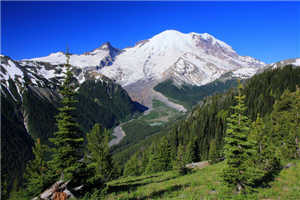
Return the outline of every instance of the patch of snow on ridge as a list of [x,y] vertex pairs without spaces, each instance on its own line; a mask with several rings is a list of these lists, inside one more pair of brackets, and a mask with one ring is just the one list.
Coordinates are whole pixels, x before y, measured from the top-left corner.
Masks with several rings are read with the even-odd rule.
[[[80,54],[82,55],[72,54],[70,57],[70,64],[74,66],[76,66],[82,68],[90,66],[99,66],[100,61],[106,57],[108,55],[107,52],[106,52],[102,50],[96,50],[98,51],[94,54]],[[30,59],[34,61],[47,62],[53,64],[51,65],[65,64],[66,62],[66,58],[65,54],[61,52],[57,52],[44,57]]]
[[298,59],[297,58],[293,64],[292,62],[293,65],[300,66],[300,58],[299,58]]
[[250,68],[251,67],[247,68],[241,68],[234,71],[233,72],[233,77],[241,78],[243,79],[248,78],[256,74],[257,70],[254,68]]
[[13,81],[16,77],[20,76],[19,77],[23,79],[24,74],[23,73],[15,64],[13,61],[9,60],[8,59],[8,64],[1,63],[4,68],[6,71],[6,73],[4,73],[1,71],[0,70],[2,77],[3,75],[4,80],[9,80],[9,78],[13,79]]

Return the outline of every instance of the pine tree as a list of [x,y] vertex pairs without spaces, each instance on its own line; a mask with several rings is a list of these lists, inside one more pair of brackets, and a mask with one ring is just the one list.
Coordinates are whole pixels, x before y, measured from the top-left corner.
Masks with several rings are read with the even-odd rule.
[[37,195],[45,189],[51,184],[51,180],[48,175],[47,173],[49,168],[45,159],[46,155],[48,154],[49,150],[48,146],[41,144],[40,139],[37,139],[37,140],[33,149],[34,159],[30,161],[27,165],[24,175],[25,182],[24,184],[25,188],[25,192],[28,197],[33,197]]
[[94,180],[99,179],[102,181],[106,182],[112,179],[113,167],[112,159],[109,150],[109,146],[108,146],[110,134],[109,133],[106,129],[103,129],[98,123],[96,124],[95,124],[90,133],[87,134],[87,139],[88,141],[87,146],[88,150],[88,154],[86,157],[88,158],[89,168],[91,168],[95,171],[95,175]]
[[235,186],[238,192],[244,192],[248,185],[251,178],[249,173],[250,166],[248,166],[248,159],[253,153],[253,148],[252,144],[248,140],[248,136],[250,124],[248,117],[244,114],[246,109],[244,102],[245,96],[241,94],[242,86],[239,82],[238,89],[238,94],[239,95],[235,96],[236,101],[236,105],[232,107],[233,113],[228,119],[227,126],[226,135],[224,139],[225,141],[224,151],[225,157],[225,162],[226,164],[222,176],[225,182],[230,185]]
[[84,163],[80,161],[83,157],[83,148],[84,140],[83,135],[80,129],[79,125],[76,120],[76,113],[75,115],[77,99],[76,98],[77,93],[75,91],[75,87],[73,83],[74,78],[71,71],[71,67],[69,63],[70,56],[68,52],[66,54],[67,60],[65,78],[61,87],[60,92],[62,96],[62,100],[61,101],[62,107],[59,108],[59,113],[56,117],[57,121],[58,131],[54,133],[54,138],[49,139],[54,146],[52,149],[52,159],[50,163],[52,169],[55,177],[57,178],[60,176],[67,180],[71,180],[75,184],[81,182],[82,176],[84,173],[85,167]]

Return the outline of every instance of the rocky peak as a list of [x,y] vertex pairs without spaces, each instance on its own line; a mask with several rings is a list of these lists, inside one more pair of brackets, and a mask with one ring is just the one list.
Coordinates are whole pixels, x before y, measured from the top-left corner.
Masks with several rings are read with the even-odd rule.
[[99,47],[95,49],[90,52],[87,53],[93,53],[91,54],[104,51],[108,51],[108,52],[116,54],[116,53],[120,52],[120,50],[116,48],[113,47],[110,42],[106,42],[104,43]]

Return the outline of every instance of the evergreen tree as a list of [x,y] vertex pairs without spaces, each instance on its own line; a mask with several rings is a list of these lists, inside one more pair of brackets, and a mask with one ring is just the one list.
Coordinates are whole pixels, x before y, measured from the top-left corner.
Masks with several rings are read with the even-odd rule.
[[284,159],[289,158],[293,158],[297,157],[297,153],[299,150],[299,138],[300,132],[299,107],[300,109],[299,102],[299,87],[295,92],[291,93],[290,91],[286,90],[282,95],[279,100],[275,102],[272,114],[271,113],[273,125],[273,133],[272,135],[273,141],[277,146],[277,156]]
[[212,164],[217,163],[218,159],[217,148],[216,141],[214,138],[213,141],[212,139],[210,143],[209,154],[209,162]]
[[146,173],[151,173],[163,171],[167,171],[171,169],[172,169],[172,156],[171,158],[172,151],[171,146],[169,142],[166,137],[164,137],[157,146],[157,149],[155,144],[151,146],[148,165],[147,163]]
[[91,179],[99,181],[99,179],[105,182],[106,182],[112,179],[113,171],[113,165],[111,156],[109,150],[109,146],[108,146],[110,134],[109,133],[106,129],[101,128],[101,127],[98,123],[96,124],[95,124],[90,133],[87,134],[87,139],[88,141],[87,146],[88,150],[88,154],[86,157],[88,158],[89,168],[93,169],[95,173],[95,176]]
[[46,156],[49,151],[49,150],[48,146],[41,144],[40,139],[37,139],[37,140],[33,149],[34,157],[34,159],[30,161],[27,165],[24,175],[25,183],[24,182],[25,188],[25,192],[28,197],[32,197],[36,196],[45,189],[51,184],[51,180],[48,175],[47,173],[48,169],[49,168],[45,159]]
[[[268,182],[272,180],[277,171],[280,167],[280,160],[275,156],[276,147],[272,141],[272,130],[270,127],[271,124],[265,124],[259,114],[255,122],[253,122],[250,133],[249,138],[255,144],[256,150],[249,159],[251,165],[254,165],[256,169],[256,173],[253,182],[257,185],[261,185]],[[269,118],[266,118],[266,121],[269,121]]]
[[139,164],[138,154],[134,154],[126,164],[125,163],[124,174],[126,176],[137,176],[141,174],[140,169],[141,171],[140,167],[141,167]]
[[160,160],[160,156],[157,151],[159,151],[156,149],[158,149],[156,144],[154,143],[150,146],[149,150],[149,154],[148,152],[149,159],[145,172],[147,174],[153,173],[161,171]]
[[295,122],[294,124],[295,132],[296,138],[295,136],[296,150],[296,157],[300,158],[300,87],[298,86],[297,85],[296,90],[294,93],[295,96],[293,105],[292,106],[293,111],[294,111]]
[[253,155],[253,144],[248,141],[248,137],[250,122],[248,118],[244,113],[246,109],[244,102],[245,96],[241,94],[242,86],[239,82],[238,89],[238,95],[235,97],[236,101],[236,105],[232,106],[233,114],[228,118],[225,140],[224,152],[225,156],[225,163],[226,163],[222,176],[225,182],[230,185],[235,186],[238,192],[244,192],[252,178],[253,173],[249,174],[251,166],[250,168],[247,158]]
[[176,158],[174,168],[179,171],[179,173],[183,175],[187,173],[187,171],[186,164],[187,164],[184,148],[184,146],[180,144],[178,147],[177,155]]
[[197,162],[195,161],[199,160],[197,158],[199,153],[198,152],[197,146],[196,139],[192,139],[188,144],[186,148],[185,159],[187,163]]
[[163,138],[160,143],[158,151],[159,157],[159,165],[161,169],[160,171],[166,171],[172,169],[172,163],[171,165],[172,160],[171,155],[171,146],[167,138]]
[[59,109],[59,114],[56,116],[57,120],[58,131],[54,133],[54,138],[49,139],[54,146],[52,149],[52,159],[50,163],[52,170],[56,179],[60,176],[67,180],[72,180],[71,182],[75,184],[82,181],[82,177],[85,173],[85,164],[80,161],[83,157],[83,148],[84,140],[83,135],[77,122],[75,113],[77,100],[75,99],[77,94],[75,91],[75,87],[73,83],[74,78],[71,71],[71,67],[69,63],[70,56],[68,52],[66,54],[67,60],[65,77],[62,85],[60,91],[62,98],[61,102],[62,106]]

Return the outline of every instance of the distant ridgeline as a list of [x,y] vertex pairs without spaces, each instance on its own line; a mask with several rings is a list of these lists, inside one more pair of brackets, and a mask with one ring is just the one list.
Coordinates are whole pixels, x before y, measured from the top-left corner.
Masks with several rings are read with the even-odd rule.
[[222,93],[235,86],[236,86],[237,82],[237,78],[235,78],[231,77],[231,72],[230,72],[223,75],[218,79],[208,84],[201,86],[190,85],[188,84],[176,85],[173,80],[169,79],[165,81],[160,83],[154,87],[155,90],[163,94],[174,101],[185,106],[186,108],[190,109],[206,97],[218,93]]
[[[196,106],[192,111],[187,118],[178,122],[172,127],[170,131],[159,136],[153,136],[142,142],[145,145],[135,145],[141,150],[131,149],[131,152],[137,151],[126,164],[124,171],[125,175],[138,175],[142,174],[168,170],[172,169],[172,162],[176,161],[176,156],[179,146],[183,146],[185,151],[186,158],[186,162],[193,162],[210,159],[210,146],[213,142],[217,152],[215,153],[219,159],[224,158],[223,151],[224,141],[224,137],[226,130],[226,120],[231,114],[231,107],[235,104],[234,97],[236,94],[236,89],[231,89],[224,94],[218,94],[208,97],[203,100],[203,104]],[[300,87],[300,68],[291,65],[274,69],[268,69],[261,73],[256,75],[245,81],[242,93],[246,96],[245,103],[247,116],[254,122],[259,114],[266,122],[270,121],[271,113],[275,112],[274,107],[275,102],[289,101],[286,96],[282,96],[284,91],[295,92],[297,84]],[[158,90],[164,90],[171,97],[175,98],[173,91],[177,90],[168,81],[155,88]],[[288,113],[290,108],[288,106],[284,108]],[[182,91],[188,91],[184,86]],[[179,95],[178,100],[184,96]]]
[[[56,124],[55,117],[58,112],[59,102],[61,97],[58,91],[58,85],[63,65],[51,65],[47,63],[37,62],[20,62],[14,61],[8,57],[1,56],[1,118],[2,122],[1,131],[1,150],[2,154],[1,161],[2,166],[1,171],[2,185],[6,184],[10,189],[14,180],[16,186],[21,180],[23,170],[28,160],[33,158],[32,150],[33,140],[40,138],[43,143],[47,142],[48,138],[53,136],[53,134],[56,130]],[[111,128],[120,122],[130,118],[141,111],[137,104],[131,100],[127,93],[122,87],[106,77],[96,80],[91,76],[86,75],[85,80],[80,84],[75,79],[73,84],[79,84],[77,109],[78,121],[84,133],[90,130],[95,123],[99,123],[107,128]],[[49,78],[46,74],[55,70],[57,76]],[[45,74],[39,74],[40,71],[33,71],[39,68],[45,68]],[[74,73],[80,76],[81,70],[75,70]],[[19,72],[19,74],[12,76],[12,72]]]

